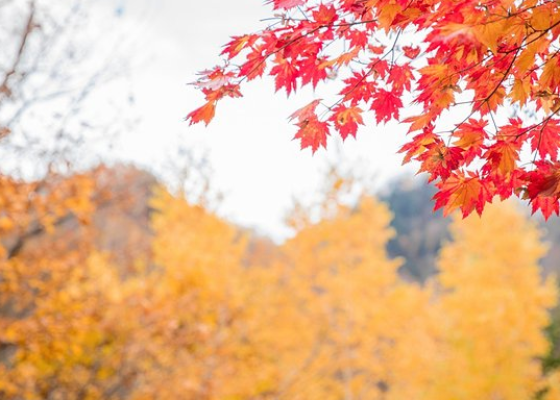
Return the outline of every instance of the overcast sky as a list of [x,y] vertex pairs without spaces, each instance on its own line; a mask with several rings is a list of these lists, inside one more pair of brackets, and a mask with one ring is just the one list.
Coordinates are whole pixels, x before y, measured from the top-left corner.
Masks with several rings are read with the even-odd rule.
[[[313,157],[309,150],[301,151],[298,142],[291,140],[296,131],[286,118],[294,111],[309,102],[314,94],[308,90],[288,99],[284,92],[274,93],[273,81],[267,79],[253,81],[243,89],[244,98],[227,100],[218,105],[216,118],[207,128],[200,126],[189,127],[183,120],[186,114],[202,104],[202,95],[186,83],[196,80],[196,73],[220,63],[219,52],[230,36],[250,32],[266,26],[258,20],[271,16],[271,7],[258,0],[102,0],[103,4],[122,14],[121,23],[132,45],[130,52],[135,65],[130,76],[135,95],[137,110],[141,116],[137,129],[124,135],[120,146],[123,157],[145,164],[162,163],[177,143],[193,151],[208,150],[210,162],[215,172],[214,182],[227,195],[220,213],[236,222],[257,229],[278,239],[286,235],[281,222],[294,196],[308,198],[317,192],[326,160],[336,160],[339,152],[347,163],[359,165],[363,175],[377,175],[380,182],[403,170],[400,165],[403,158],[395,153],[404,139],[405,127],[394,124],[376,127],[371,122],[359,131],[357,140],[349,139],[342,147],[339,139],[331,138],[328,151],[320,150]],[[320,96],[330,93],[326,90]]]

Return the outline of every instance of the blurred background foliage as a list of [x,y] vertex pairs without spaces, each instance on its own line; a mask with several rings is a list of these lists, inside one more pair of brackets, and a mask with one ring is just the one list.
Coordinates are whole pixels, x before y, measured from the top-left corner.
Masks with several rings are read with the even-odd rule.
[[[289,219],[294,227],[293,238],[279,244],[217,216],[212,210],[220,200],[200,192],[196,203],[187,199],[183,190],[171,192],[148,172],[122,165],[62,176],[52,174],[38,181],[23,181],[5,177],[0,181],[2,262],[0,272],[0,392],[5,399],[85,398],[114,399],[182,398],[195,399],[355,399],[448,398],[557,399],[560,387],[556,274],[539,263],[554,245],[545,238],[555,231],[523,215],[513,203],[500,203],[488,209],[483,216],[446,218],[421,209],[424,187],[396,181],[392,192],[377,197],[361,192],[351,203],[347,196],[357,182],[329,172],[322,199],[307,209],[296,206]],[[413,214],[404,202],[408,198],[420,208]]]

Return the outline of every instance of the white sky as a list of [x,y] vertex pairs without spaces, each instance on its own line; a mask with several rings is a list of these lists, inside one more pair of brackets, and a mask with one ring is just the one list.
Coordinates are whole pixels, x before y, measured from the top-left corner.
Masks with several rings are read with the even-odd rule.
[[269,79],[253,81],[242,90],[244,97],[240,99],[227,99],[218,105],[216,119],[206,128],[202,125],[190,127],[183,120],[186,114],[202,104],[202,95],[186,83],[194,81],[198,72],[220,63],[219,52],[230,36],[250,32],[265,26],[259,20],[270,16],[271,8],[261,0],[100,0],[110,8],[123,6],[122,24],[134,43],[132,58],[136,65],[130,78],[135,92],[137,109],[142,117],[136,130],[123,135],[120,147],[124,157],[146,165],[165,162],[171,148],[180,142],[185,148],[193,150],[208,149],[210,162],[214,170],[214,182],[226,195],[221,214],[240,224],[255,228],[278,239],[284,238],[288,231],[282,228],[282,218],[290,208],[293,196],[308,198],[317,192],[326,160],[337,160],[337,147],[346,162],[359,164],[363,175],[378,176],[378,182],[404,170],[401,166],[402,156],[395,154],[403,140],[407,127],[394,124],[377,127],[370,121],[358,134],[358,140],[349,139],[342,147],[339,139],[331,138],[329,151],[320,150],[312,157],[309,150],[300,151],[298,142],[291,140],[296,131],[286,118],[294,111],[309,102],[313,93],[306,91],[287,99],[284,92],[274,93],[273,82]]

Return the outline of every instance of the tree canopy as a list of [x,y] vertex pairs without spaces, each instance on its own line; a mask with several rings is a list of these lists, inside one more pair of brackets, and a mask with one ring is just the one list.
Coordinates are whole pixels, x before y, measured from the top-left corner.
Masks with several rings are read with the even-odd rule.
[[391,258],[385,247],[394,234],[388,205],[366,194],[353,206],[340,204],[345,184],[335,186],[320,203],[321,215],[316,223],[301,209],[292,210],[300,223],[291,239],[280,245],[268,244],[264,239],[219,217],[207,208],[170,193],[145,172],[119,167],[97,169],[88,173],[38,182],[0,179],[0,193],[14,199],[0,220],[0,398],[7,400],[70,399],[142,400],[150,399],[225,400],[274,400],[281,399],[336,400],[451,399],[560,400],[560,373],[543,329],[551,323],[549,310],[557,304],[558,295],[553,279],[543,280],[537,261],[546,252],[541,230],[511,205],[487,208],[484,218],[450,219],[451,234],[434,265],[440,272],[421,285],[400,276],[397,270],[404,260]]
[[269,0],[274,12],[268,27],[258,32],[233,37],[223,50],[224,64],[204,72],[195,84],[205,95],[206,103],[188,114],[187,119],[191,124],[202,122],[207,124],[213,119],[217,102],[226,97],[241,97],[242,84],[264,75],[274,77],[276,90],[285,90],[288,96],[305,86],[315,87],[321,83],[335,83],[341,86],[336,99],[316,99],[290,116],[297,128],[295,135],[303,148],[311,148],[312,152],[326,146],[328,135],[337,134],[344,139],[356,135],[366,113],[372,113],[377,124],[393,121],[409,124],[409,139],[401,149],[405,162],[418,162],[418,172],[425,172],[439,189],[434,197],[436,209],[443,208],[445,214],[459,208],[465,216],[474,211],[481,213],[487,203],[514,195],[529,202],[533,212],[540,210],[545,218],[559,213],[560,185],[560,163],[557,159],[560,142],[560,43],[560,3],[550,0],[464,0],[458,1],[420,0]]

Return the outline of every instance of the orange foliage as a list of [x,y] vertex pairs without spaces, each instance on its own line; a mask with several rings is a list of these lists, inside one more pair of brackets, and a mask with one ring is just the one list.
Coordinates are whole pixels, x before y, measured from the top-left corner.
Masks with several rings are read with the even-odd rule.
[[[444,247],[439,262],[441,273],[423,286],[403,280],[398,273],[400,260],[390,260],[384,247],[393,234],[388,207],[373,198],[364,196],[355,207],[341,205],[337,196],[344,183],[337,179],[322,208],[322,219],[316,223],[299,214],[296,235],[280,247],[256,242],[240,230],[207,210],[157,187],[151,200],[150,251],[137,251],[121,241],[117,251],[133,253],[119,258],[102,246],[95,222],[77,227],[78,232],[57,236],[58,223],[38,253],[26,245],[17,252],[4,251],[0,267],[0,395],[6,399],[190,399],[197,400],[262,399],[326,400],[345,399],[527,399],[544,388],[548,400],[558,399],[560,377],[554,374],[543,377],[538,360],[548,348],[542,330],[548,322],[547,310],[555,305],[556,293],[550,281],[541,282],[537,261],[544,253],[539,231],[511,207],[490,208],[484,219],[456,219],[452,228],[453,240]],[[29,193],[35,184],[4,181],[13,190],[4,217],[19,222],[3,229],[6,238],[52,216],[63,218],[70,211],[79,215],[82,221],[98,220],[100,182],[116,176],[102,169],[97,175],[85,175],[60,181],[57,187],[81,187],[80,191],[58,190],[56,200],[64,205],[48,204],[40,195],[31,207]]]

